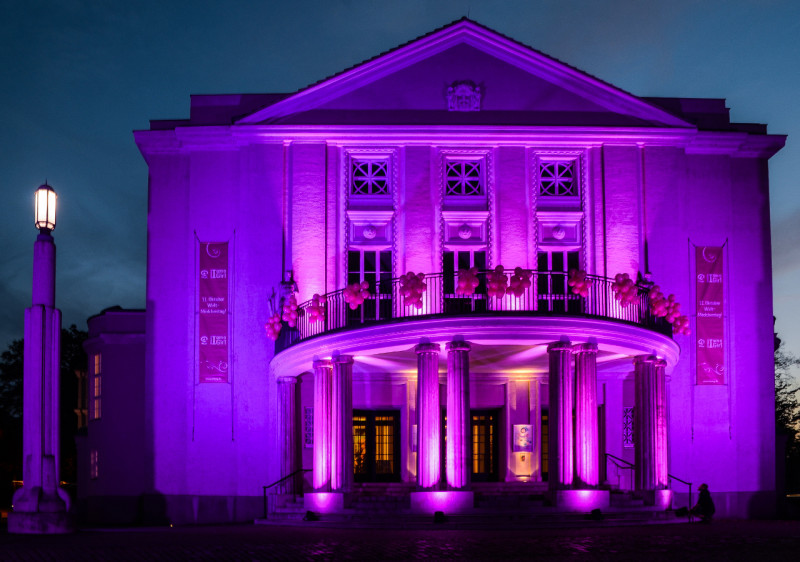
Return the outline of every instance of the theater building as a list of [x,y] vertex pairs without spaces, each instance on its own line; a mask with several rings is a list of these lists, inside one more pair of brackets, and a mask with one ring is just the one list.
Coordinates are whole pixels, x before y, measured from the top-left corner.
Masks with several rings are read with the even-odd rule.
[[[655,510],[688,503],[688,484],[709,483],[720,515],[752,517],[770,514],[776,505],[772,307],[767,161],[786,141],[762,125],[731,123],[724,99],[639,98],[465,18],[291,94],[192,95],[189,119],[153,122],[134,137],[149,169],[147,302],[145,312],[107,311],[90,320],[90,377],[101,378],[102,412],[91,399],[82,497],[98,513],[124,496],[131,510],[180,523],[261,518],[265,485],[271,512],[357,510],[365,496],[392,496],[401,512],[470,512],[492,504],[490,499],[544,497],[553,510],[613,509],[616,491],[632,491]],[[104,426],[123,413],[137,432],[127,464],[110,461],[126,441],[109,439]],[[143,361],[112,359],[143,335]],[[119,404],[130,394],[142,407]],[[128,335],[113,335],[117,319]]]

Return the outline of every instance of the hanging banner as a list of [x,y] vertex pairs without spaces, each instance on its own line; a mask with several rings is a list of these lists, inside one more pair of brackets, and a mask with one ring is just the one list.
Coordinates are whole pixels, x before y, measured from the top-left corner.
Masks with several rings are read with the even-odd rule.
[[697,352],[696,385],[725,385],[724,326],[723,258],[723,247],[695,247],[696,261],[696,278],[697,312],[696,339]]
[[199,383],[228,383],[228,243],[204,243],[200,244],[199,269]]

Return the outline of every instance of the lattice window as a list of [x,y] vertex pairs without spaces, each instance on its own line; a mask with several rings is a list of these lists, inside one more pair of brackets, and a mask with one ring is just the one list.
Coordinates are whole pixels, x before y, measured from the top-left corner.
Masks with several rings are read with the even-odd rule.
[[539,166],[540,178],[540,190],[539,192],[541,196],[578,196],[578,187],[575,175],[575,161],[568,161],[566,162],[541,162]]
[[304,444],[304,448],[313,448],[314,438],[314,424],[313,420],[314,416],[313,411],[313,407],[304,407],[304,424],[303,428]]
[[623,409],[623,447],[628,448],[634,448],[634,407],[627,407]]
[[458,160],[454,161],[447,161],[445,167],[446,196],[480,196],[484,194],[480,160],[476,161],[465,161]]
[[359,160],[353,159],[351,171],[351,194],[356,195],[387,195],[390,193],[389,189],[389,164],[388,160]]

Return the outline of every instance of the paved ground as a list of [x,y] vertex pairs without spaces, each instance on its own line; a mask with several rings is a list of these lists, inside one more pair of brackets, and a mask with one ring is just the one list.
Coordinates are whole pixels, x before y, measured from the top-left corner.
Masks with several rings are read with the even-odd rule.
[[751,561],[800,560],[800,521],[716,521],[710,525],[683,524],[581,529],[448,530],[435,528],[418,530],[377,530],[310,527],[256,526],[251,525],[105,530],[83,530],[73,535],[55,536],[31,536],[11,535],[0,529],[0,561],[55,560],[105,561],[140,560],[381,560],[436,559],[501,560],[542,559],[642,560],[649,562],[656,560],[746,560]]

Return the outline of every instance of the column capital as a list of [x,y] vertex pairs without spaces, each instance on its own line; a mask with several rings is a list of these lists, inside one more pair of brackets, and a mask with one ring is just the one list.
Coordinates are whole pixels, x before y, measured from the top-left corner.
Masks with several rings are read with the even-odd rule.
[[453,351],[462,351],[469,352],[471,349],[471,343],[464,341],[454,341],[447,343],[446,348],[448,352]]
[[415,348],[416,354],[431,353],[439,353],[440,349],[440,345],[436,343],[419,343]]
[[331,359],[332,364],[333,363],[342,364],[352,364],[353,362],[353,357],[350,355],[337,355]]
[[574,354],[583,353],[598,353],[598,346],[593,343],[581,343],[573,345],[572,350]]
[[657,359],[655,363],[656,368],[665,369],[667,365],[667,364],[666,360],[662,359]]
[[633,362],[635,366],[645,363],[649,363],[654,364],[657,360],[656,356],[652,355],[641,355],[634,357]]
[[573,346],[570,342],[566,341],[559,341],[548,344],[547,349],[548,352],[553,351],[571,351]]
[[325,368],[331,368],[332,364],[330,360],[324,359],[320,359],[322,360],[314,360],[313,363],[313,367],[316,371],[316,369]]
[[296,384],[298,381],[297,377],[293,376],[287,376],[281,376],[277,378],[278,385],[279,384]]

